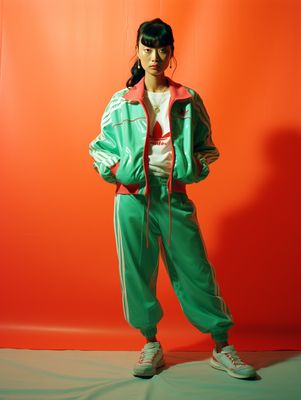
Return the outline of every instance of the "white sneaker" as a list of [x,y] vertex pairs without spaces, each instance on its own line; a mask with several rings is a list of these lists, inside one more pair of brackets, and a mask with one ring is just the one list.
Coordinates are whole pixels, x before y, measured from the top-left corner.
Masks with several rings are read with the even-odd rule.
[[217,352],[215,348],[213,351],[212,357],[210,360],[210,365],[214,368],[225,371],[231,376],[237,378],[245,379],[247,378],[251,378],[256,376],[256,370],[251,366],[246,364],[240,359],[235,350],[233,345],[229,345],[223,347],[221,352]]
[[165,364],[164,360],[163,351],[160,342],[150,342],[145,344],[144,348],[140,351],[140,357],[138,361],[134,366],[133,371],[133,375],[139,377],[151,377],[156,374],[156,370],[161,367]]

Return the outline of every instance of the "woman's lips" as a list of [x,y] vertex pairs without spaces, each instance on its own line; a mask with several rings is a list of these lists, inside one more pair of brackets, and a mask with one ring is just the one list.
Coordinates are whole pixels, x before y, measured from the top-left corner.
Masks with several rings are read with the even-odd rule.
[[161,68],[160,67],[157,63],[156,65],[151,65],[150,68],[157,69]]

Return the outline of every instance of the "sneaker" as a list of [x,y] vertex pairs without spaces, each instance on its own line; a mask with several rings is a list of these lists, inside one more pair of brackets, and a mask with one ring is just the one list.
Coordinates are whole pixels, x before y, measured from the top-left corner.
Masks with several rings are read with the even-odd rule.
[[163,351],[160,342],[150,342],[145,344],[144,348],[141,350],[140,357],[138,361],[134,366],[133,375],[139,377],[151,377],[156,374],[156,369],[161,367],[165,364],[164,362]]
[[217,352],[215,348],[213,351],[212,357],[210,360],[210,365],[214,368],[225,371],[231,376],[237,378],[245,379],[247,378],[251,378],[256,376],[256,370],[251,366],[246,364],[240,359],[235,350],[233,345],[229,345],[223,347],[221,352]]

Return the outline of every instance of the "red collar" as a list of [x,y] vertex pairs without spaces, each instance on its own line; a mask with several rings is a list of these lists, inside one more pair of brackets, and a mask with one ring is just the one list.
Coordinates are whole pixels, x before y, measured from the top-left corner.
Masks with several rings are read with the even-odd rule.
[[[193,97],[192,96],[186,88],[182,85],[176,82],[175,82],[168,77],[166,77],[169,83],[170,94],[171,96],[171,100],[180,100],[185,99]],[[144,83],[145,77],[142,77],[140,81],[135,85],[129,89],[129,91],[124,94],[123,97],[127,100],[133,101],[134,100],[138,101],[142,101],[144,97],[145,88]]]

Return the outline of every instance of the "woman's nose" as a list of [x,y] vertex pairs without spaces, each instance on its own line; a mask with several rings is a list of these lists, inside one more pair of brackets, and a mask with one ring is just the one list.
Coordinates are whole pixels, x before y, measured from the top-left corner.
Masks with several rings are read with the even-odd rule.
[[159,60],[159,56],[158,51],[157,49],[153,49],[152,54],[152,59],[153,61],[157,61]]

